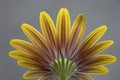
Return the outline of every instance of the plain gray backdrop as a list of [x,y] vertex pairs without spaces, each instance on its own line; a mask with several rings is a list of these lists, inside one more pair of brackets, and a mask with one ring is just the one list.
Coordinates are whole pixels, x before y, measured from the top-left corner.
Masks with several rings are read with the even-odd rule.
[[[105,75],[96,75],[92,77],[96,80],[120,80],[120,0],[0,0],[0,80],[23,80],[22,76],[24,72],[28,70],[19,66],[16,64],[16,60],[13,59],[8,56],[8,52],[14,49],[9,45],[9,41],[14,38],[18,38],[26,40],[28,40],[24,34],[23,33],[20,26],[21,26],[22,23],[28,23],[30,24],[39,30],[40,30],[39,25],[39,14],[41,11],[45,11],[49,13],[55,22],[57,14],[60,8],[64,7],[68,8],[68,9],[70,13],[72,22],[73,22],[74,18],[79,14],[82,13],[86,15],[87,22],[87,26],[85,36],[89,34],[92,30],[98,27],[106,24],[108,27],[108,31],[100,41],[108,39],[112,39],[115,41],[114,45],[105,51],[104,53],[108,53],[117,56],[117,62],[108,66],[109,70],[110,70],[109,74]],[[34,79],[32,80],[36,80],[38,79]]]

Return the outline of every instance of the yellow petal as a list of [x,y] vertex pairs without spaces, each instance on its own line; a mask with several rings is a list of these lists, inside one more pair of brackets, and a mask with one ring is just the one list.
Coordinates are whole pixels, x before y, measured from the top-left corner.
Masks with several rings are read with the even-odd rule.
[[10,41],[10,45],[19,50],[21,50],[27,52],[31,52],[35,53],[38,52],[34,49],[33,45],[28,42],[27,42],[23,40],[18,39],[14,39]]
[[29,61],[27,60],[28,61],[23,60],[19,60],[17,63],[18,65],[22,67],[29,68],[39,69],[46,68],[41,65],[44,65],[37,62],[30,60]]
[[99,65],[110,64],[116,61],[116,57],[108,54],[103,54],[105,55],[100,55],[89,58],[83,62],[83,65],[90,66],[95,66]]
[[93,74],[106,74],[110,71],[104,66],[100,65],[101,66],[92,66],[84,68],[81,70],[80,71],[80,72]]
[[77,58],[82,57],[80,58],[85,59],[94,55],[101,52],[110,47],[113,43],[113,41],[111,40],[107,40],[103,41],[93,46],[87,50],[83,52],[79,53],[78,52],[79,56],[77,56]]
[[50,76],[52,75],[48,76],[49,75],[45,76],[44,76],[38,79],[39,80],[57,80],[57,78]]
[[14,50],[16,51],[10,51],[9,54],[10,57],[20,60],[26,60],[31,57],[31,55],[24,53],[18,50]]
[[44,42],[45,44],[43,36],[34,28],[30,25],[25,23],[24,22],[21,26],[21,27],[23,31],[26,35],[27,37],[28,35],[28,37],[32,42],[41,47],[42,45],[44,48],[44,45],[45,47]]
[[36,57],[44,59],[42,60],[47,60],[47,58],[45,54],[41,54],[40,52],[35,49],[33,45],[25,41],[17,39],[14,39],[10,41],[10,44],[15,48],[26,53],[28,53],[35,56]]
[[23,78],[25,79],[29,79],[38,77],[42,77],[43,75],[41,71],[36,69],[34,70],[30,70],[24,73]]
[[68,50],[68,54],[72,55],[71,54],[74,52],[72,51],[76,51],[75,50],[78,46],[83,35],[85,31],[86,26],[86,22],[85,17],[84,15],[80,14],[75,20],[72,26],[71,33],[70,31],[70,36],[68,48],[70,48]]
[[38,79],[39,80],[45,80],[45,76]]
[[[13,51],[9,52],[9,56],[18,60],[19,60],[18,63],[23,62],[28,62],[29,63],[30,62],[34,64],[40,64],[38,65],[42,64],[43,66],[47,64],[46,62],[45,64],[45,61],[43,59],[35,57],[34,55],[31,55],[27,53],[21,52],[23,51],[15,50],[17,51]],[[22,64],[21,63],[21,65],[22,65]]]
[[72,80],[93,80],[91,77],[85,74],[79,73],[75,73],[75,75],[74,75]]
[[45,54],[50,57],[50,54],[47,53],[49,53],[46,45],[47,45],[47,44],[44,39],[43,36],[38,32],[40,31],[38,31],[30,25],[25,23],[24,22],[21,26],[23,31],[26,35],[32,42],[35,47],[35,48],[39,50],[39,52],[41,52]]
[[91,32],[86,38],[82,44],[81,47],[80,51],[84,51],[91,47],[93,45],[103,36],[107,29],[107,26],[104,25],[100,27]]
[[9,56],[16,59],[20,61],[22,60],[23,61],[33,61],[39,63],[37,64],[42,64],[43,65],[48,63],[46,62],[45,61],[45,60],[41,58],[39,58],[34,55],[32,55],[28,53],[23,52],[19,50],[15,50],[17,51],[13,51],[9,52]]
[[58,46],[61,50],[61,51],[65,51],[65,50],[67,47],[69,37],[70,29],[70,16],[68,10],[66,8],[62,8],[59,12],[57,17],[56,24],[56,28],[58,32],[57,32]]
[[[56,47],[56,32],[54,24],[50,16],[45,12],[41,12],[40,15],[40,22],[42,31],[47,43],[48,43],[48,45],[50,49],[51,53],[54,52],[54,51]],[[52,46],[52,47],[51,48],[51,46]]]

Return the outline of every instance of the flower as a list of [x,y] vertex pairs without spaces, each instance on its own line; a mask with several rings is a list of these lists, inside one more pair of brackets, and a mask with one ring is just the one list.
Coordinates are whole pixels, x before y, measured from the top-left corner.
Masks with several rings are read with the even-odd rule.
[[97,54],[108,48],[113,44],[113,40],[107,40],[97,43],[98,40],[103,36],[107,29],[107,28],[106,24],[98,28],[93,31],[86,37],[82,43],[82,45],[80,42],[84,34],[86,26],[86,22],[85,17],[83,14],[78,15],[73,24],[71,28],[71,24],[70,17],[68,10],[65,8],[63,8],[59,11],[56,22],[56,28],[50,16],[45,12],[44,11],[40,13],[40,23],[42,31],[43,34],[39,33],[40,32],[31,26],[31,25],[24,23],[21,25],[22,29],[26,36],[30,39],[31,43],[20,39],[14,39],[10,41],[10,45],[16,49],[18,50],[11,51],[9,52],[9,56],[18,60],[18,65],[19,65],[26,68],[30,68],[30,70],[24,73],[23,77],[26,79],[34,78],[38,77],[39,79],[40,80],[92,80],[92,78],[87,74],[105,74],[109,72],[107,67],[104,65],[112,63],[116,61],[116,57],[108,54]]

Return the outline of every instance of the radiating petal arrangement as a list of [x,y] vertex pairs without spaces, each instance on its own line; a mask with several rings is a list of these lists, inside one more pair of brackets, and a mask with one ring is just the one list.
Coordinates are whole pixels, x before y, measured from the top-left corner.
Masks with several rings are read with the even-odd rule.
[[16,49],[14,50],[9,52],[9,56],[17,60],[18,65],[23,66],[21,67],[29,68],[30,70],[24,73],[23,78],[28,79],[34,78],[38,78],[38,80],[93,80],[93,78],[88,74],[107,74],[109,71],[107,67],[104,65],[110,64],[116,61],[116,57],[112,55],[108,54],[101,54],[102,52],[108,48],[114,43],[113,40],[107,40],[99,42],[97,42],[105,33],[107,31],[107,27],[108,26],[104,25],[94,30],[83,40],[82,41],[86,27],[86,20],[84,15],[82,14],[78,15],[74,21],[72,25],[71,26],[71,21],[69,13],[67,9],[66,8],[62,8],[58,13],[56,21],[56,25],[54,25],[54,23],[52,19],[47,12],[41,12],[39,17],[40,19],[40,24],[42,32],[43,33],[41,33],[29,24],[25,23],[22,24],[21,27],[26,36],[28,37],[31,42],[28,42],[24,40],[18,39],[13,39],[10,41],[10,45]]

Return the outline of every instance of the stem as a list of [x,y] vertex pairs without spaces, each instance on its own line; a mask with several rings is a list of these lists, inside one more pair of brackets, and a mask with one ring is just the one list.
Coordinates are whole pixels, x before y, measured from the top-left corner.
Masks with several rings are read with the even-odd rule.
[[67,80],[67,77],[66,76],[62,76],[61,75],[60,80]]

